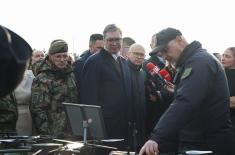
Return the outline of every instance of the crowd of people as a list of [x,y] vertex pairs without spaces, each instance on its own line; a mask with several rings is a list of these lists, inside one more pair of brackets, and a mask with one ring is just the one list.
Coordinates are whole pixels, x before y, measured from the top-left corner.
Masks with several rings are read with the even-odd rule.
[[[170,152],[177,152],[181,153],[190,150],[210,150],[219,155],[229,155],[235,154],[235,138],[234,134],[235,118],[235,47],[227,48],[221,56],[217,53],[209,54],[197,40],[189,44],[180,31],[174,28],[165,28],[152,36],[150,45],[152,49],[149,59],[145,59],[147,51],[131,37],[123,37],[121,28],[114,24],[109,24],[104,29],[102,34],[91,34],[89,42],[89,49],[83,52],[78,60],[73,61],[68,54],[69,50],[67,42],[62,39],[53,40],[47,53],[35,49],[32,53],[32,57],[29,53],[30,59],[25,58],[19,73],[15,74],[9,72],[6,79],[0,81],[2,90],[9,88],[4,94],[0,91],[0,129],[0,133],[14,132],[20,135],[51,135],[63,139],[73,139],[73,134],[62,103],[71,103],[101,106],[108,139],[125,139],[120,141],[110,144],[120,150],[140,152],[140,155],[145,153],[149,155]],[[17,34],[1,26],[1,33],[6,41],[1,43],[13,46],[16,52],[23,50],[29,50],[28,44],[24,42],[20,44],[22,48],[14,42],[10,43],[8,35],[14,36]],[[13,75],[18,78],[13,86],[5,85],[3,81],[11,80]],[[4,74],[11,70],[2,69]],[[4,50],[2,44],[0,51]],[[18,54],[12,54],[21,58]]]

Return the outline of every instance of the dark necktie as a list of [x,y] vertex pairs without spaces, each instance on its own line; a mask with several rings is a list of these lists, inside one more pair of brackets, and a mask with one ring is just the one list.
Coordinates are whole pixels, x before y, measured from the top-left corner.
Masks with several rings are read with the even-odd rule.
[[116,69],[118,70],[119,74],[121,74],[120,60],[120,57],[117,57],[115,61],[115,59],[113,59],[113,63]]

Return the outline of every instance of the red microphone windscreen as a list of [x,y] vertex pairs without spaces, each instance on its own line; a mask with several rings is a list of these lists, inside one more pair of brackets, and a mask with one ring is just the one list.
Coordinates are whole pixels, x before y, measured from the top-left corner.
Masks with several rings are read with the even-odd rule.
[[148,71],[150,71],[154,69],[155,65],[153,63],[149,62],[150,63],[147,63],[146,67]]
[[172,79],[172,78],[168,71],[164,69],[160,70],[159,72],[162,77],[164,77],[164,79],[170,82]]

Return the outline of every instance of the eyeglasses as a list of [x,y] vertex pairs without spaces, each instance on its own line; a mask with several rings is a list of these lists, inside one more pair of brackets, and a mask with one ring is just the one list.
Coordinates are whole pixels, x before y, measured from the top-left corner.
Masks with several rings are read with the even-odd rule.
[[143,58],[146,56],[144,53],[132,52],[134,56],[135,56],[138,57],[136,56]]
[[122,40],[122,38],[109,38],[105,40],[108,42],[121,42]]

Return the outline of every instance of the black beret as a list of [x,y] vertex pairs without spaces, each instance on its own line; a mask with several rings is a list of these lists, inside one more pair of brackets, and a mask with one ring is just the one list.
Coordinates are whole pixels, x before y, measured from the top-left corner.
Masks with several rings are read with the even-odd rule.
[[12,31],[0,25],[0,63],[1,61],[0,70],[0,97],[2,97],[11,92],[15,89],[15,88],[20,82],[22,78],[29,58],[31,57],[32,53],[32,49],[28,43],[22,38],[18,35]]

